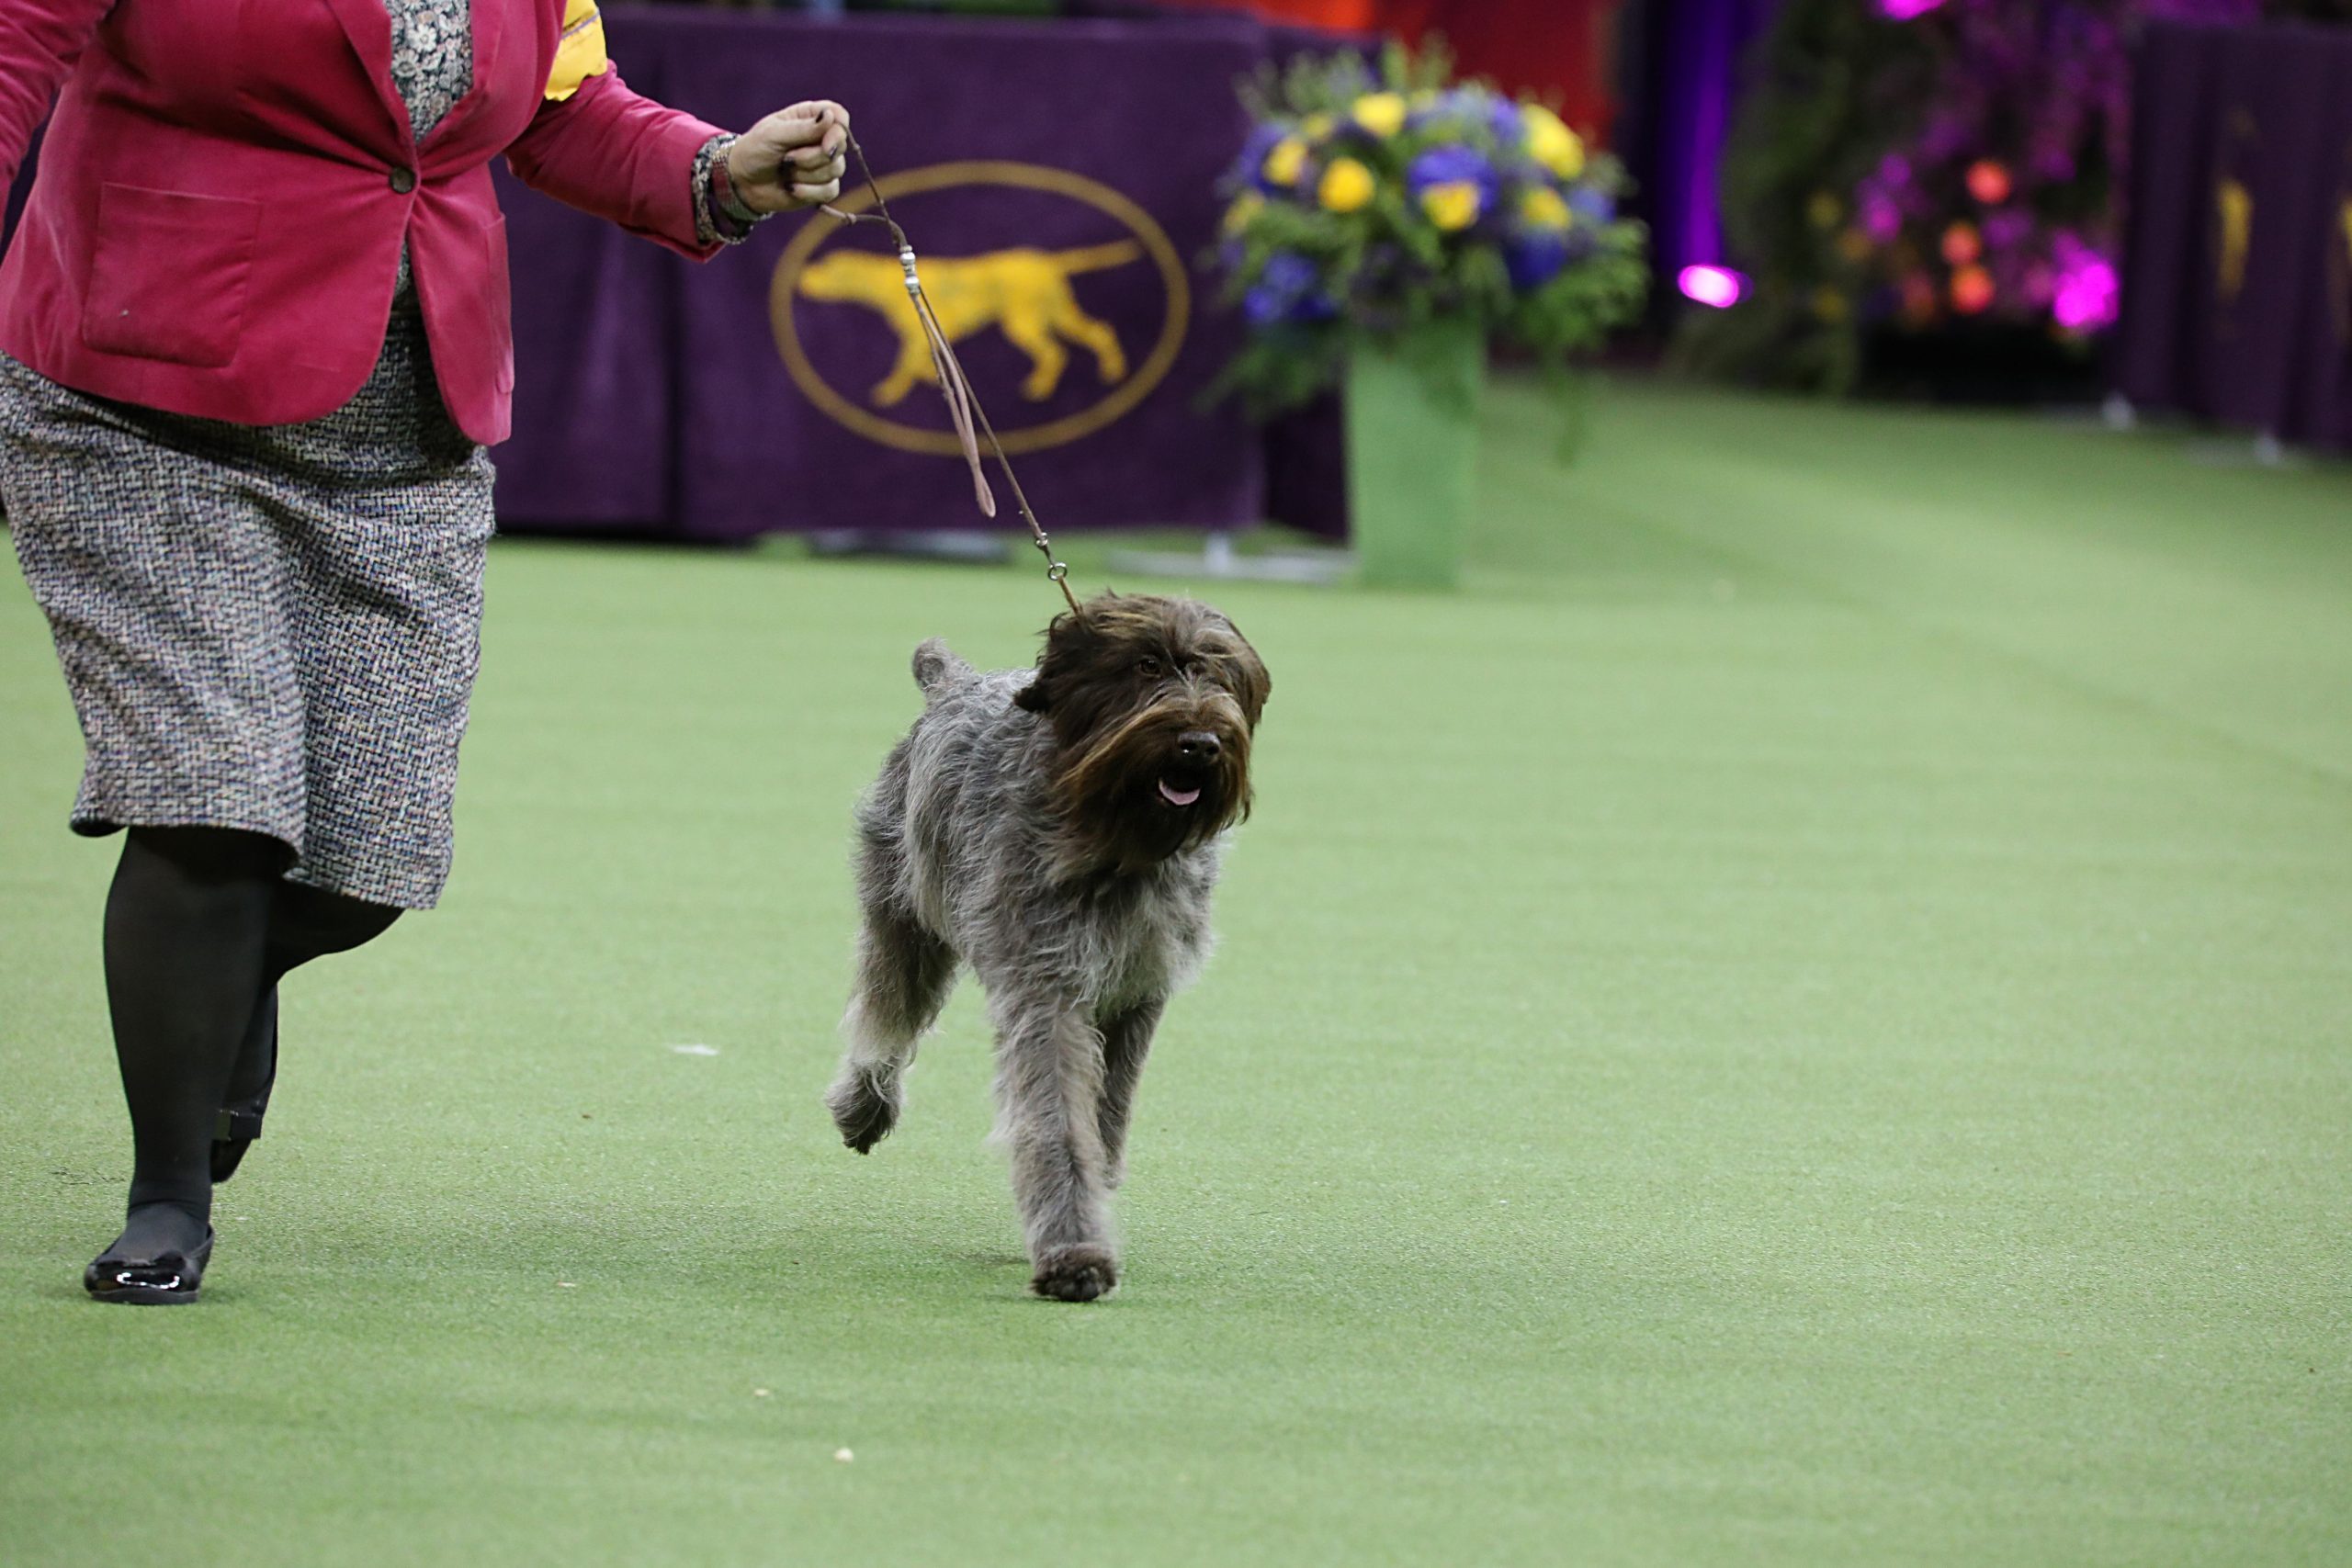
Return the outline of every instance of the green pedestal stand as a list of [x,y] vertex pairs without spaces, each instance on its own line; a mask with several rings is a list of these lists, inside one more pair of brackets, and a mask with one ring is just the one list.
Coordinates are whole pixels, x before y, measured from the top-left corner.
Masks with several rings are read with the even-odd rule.
[[1360,343],[1351,355],[1345,391],[1345,425],[1351,543],[1359,563],[1358,580],[1366,585],[1416,589],[1449,589],[1459,582],[1462,547],[1475,498],[1479,401],[1484,381],[1486,347],[1482,330],[1468,321],[1439,321],[1411,329],[1392,345]]

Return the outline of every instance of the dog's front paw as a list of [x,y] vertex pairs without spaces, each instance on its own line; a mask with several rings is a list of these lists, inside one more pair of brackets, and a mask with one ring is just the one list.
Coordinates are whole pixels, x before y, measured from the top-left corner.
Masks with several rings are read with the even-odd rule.
[[900,1091],[896,1081],[887,1081],[867,1069],[849,1065],[829,1092],[825,1102],[845,1145],[863,1156],[892,1131],[900,1111]]
[[1117,1283],[1116,1260],[1111,1252],[1103,1247],[1081,1244],[1047,1249],[1037,1258],[1031,1289],[1040,1297],[1075,1303],[1091,1302],[1110,1292]]

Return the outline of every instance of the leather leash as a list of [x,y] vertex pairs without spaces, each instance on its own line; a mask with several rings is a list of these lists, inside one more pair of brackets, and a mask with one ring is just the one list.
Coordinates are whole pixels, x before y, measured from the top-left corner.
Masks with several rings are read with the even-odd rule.
[[981,406],[925,293],[918,273],[916,254],[903,229],[894,220],[855,136],[845,131],[846,141],[870,192],[875,209],[871,212],[851,213],[827,204],[819,210],[844,223],[879,222],[886,225],[895,241],[908,294],[926,336],[937,379],[973,480],[977,503],[984,516],[994,519],[999,509],[984,471],[978,438],[984,435],[1037,548],[1047,562],[1047,578],[1059,589],[1073,614],[1080,608],[1068,581],[1069,567],[1055,557],[1048,536],[1036,518],[1015,475],[1003,446]]

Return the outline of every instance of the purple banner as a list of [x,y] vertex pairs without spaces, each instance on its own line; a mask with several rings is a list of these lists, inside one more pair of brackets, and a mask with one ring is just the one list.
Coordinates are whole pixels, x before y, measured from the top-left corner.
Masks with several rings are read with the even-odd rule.
[[[829,96],[848,105],[892,211],[922,254],[925,285],[1038,510],[1052,527],[1243,527],[1271,516],[1337,533],[1342,484],[1331,413],[1264,432],[1202,396],[1236,345],[1238,322],[1213,304],[1215,279],[1199,264],[1217,237],[1216,180],[1245,136],[1233,85],[1283,45],[1283,35],[1240,19],[1029,23],[874,18],[834,19],[646,10],[606,13],[613,58],[636,89],[721,125],[742,127],[791,100]],[[808,216],[771,220],[748,244],[696,267],[504,182],[516,300],[517,402],[515,437],[499,451],[501,525],[519,530],[605,528],[707,538],[817,527],[982,527],[883,227]]]
[[2292,28],[2220,28],[2156,24],[2143,40],[2138,65],[2122,310],[2113,353],[2115,386],[2142,406],[2174,409],[2304,444],[2352,446],[2352,39],[2335,32]]

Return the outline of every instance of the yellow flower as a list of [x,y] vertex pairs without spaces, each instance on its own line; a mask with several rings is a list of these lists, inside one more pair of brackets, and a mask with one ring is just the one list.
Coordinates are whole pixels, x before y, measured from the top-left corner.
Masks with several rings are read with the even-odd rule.
[[1407,104],[1398,94],[1384,92],[1359,96],[1351,107],[1351,117],[1360,127],[1376,136],[1386,137],[1395,135],[1402,127],[1407,116]]
[[1362,163],[1354,159],[1343,157],[1333,161],[1324,173],[1318,187],[1318,198],[1324,208],[1335,212],[1353,212],[1367,205],[1374,195],[1375,184],[1372,172]]
[[1521,203],[1521,218],[1538,228],[1555,231],[1568,229],[1572,220],[1570,210],[1559,192],[1548,186],[1536,186],[1527,191]]
[[1826,190],[1818,190],[1812,195],[1807,203],[1807,217],[1815,227],[1826,230],[1835,227],[1843,216],[1842,204],[1835,194]]
[[1311,140],[1319,141],[1329,136],[1334,127],[1333,117],[1327,113],[1317,112],[1306,116],[1302,122],[1301,127],[1303,133]]
[[1521,106],[1529,152],[1544,166],[1561,178],[1573,179],[1582,175],[1587,162],[1583,141],[1548,108],[1532,103]]
[[1837,249],[1840,256],[1849,263],[1859,265],[1869,260],[1875,249],[1874,243],[1863,230],[1849,227],[1840,233],[1836,243]]
[[1454,231],[1466,228],[1478,218],[1482,196],[1477,184],[1467,181],[1453,181],[1430,186],[1422,193],[1421,203],[1425,211],[1436,227],[1442,231]]
[[1252,222],[1266,205],[1263,197],[1254,191],[1245,191],[1234,200],[1225,215],[1223,225],[1225,232],[1229,235],[1240,233]]
[[1837,322],[1844,321],[1849,312],[1849,305],[1846,295],[1833,287],[1824,286],[1814,292],[1811,301],[1813,310],[1819,319],[1826,322]]
[[1262,172],[1265,178],[1276,186],[1289,186],[1296,184],[1305,169],[1307,154],[1306,143],[1295,137],[1285,137],[1270,150],[1263,162]]

